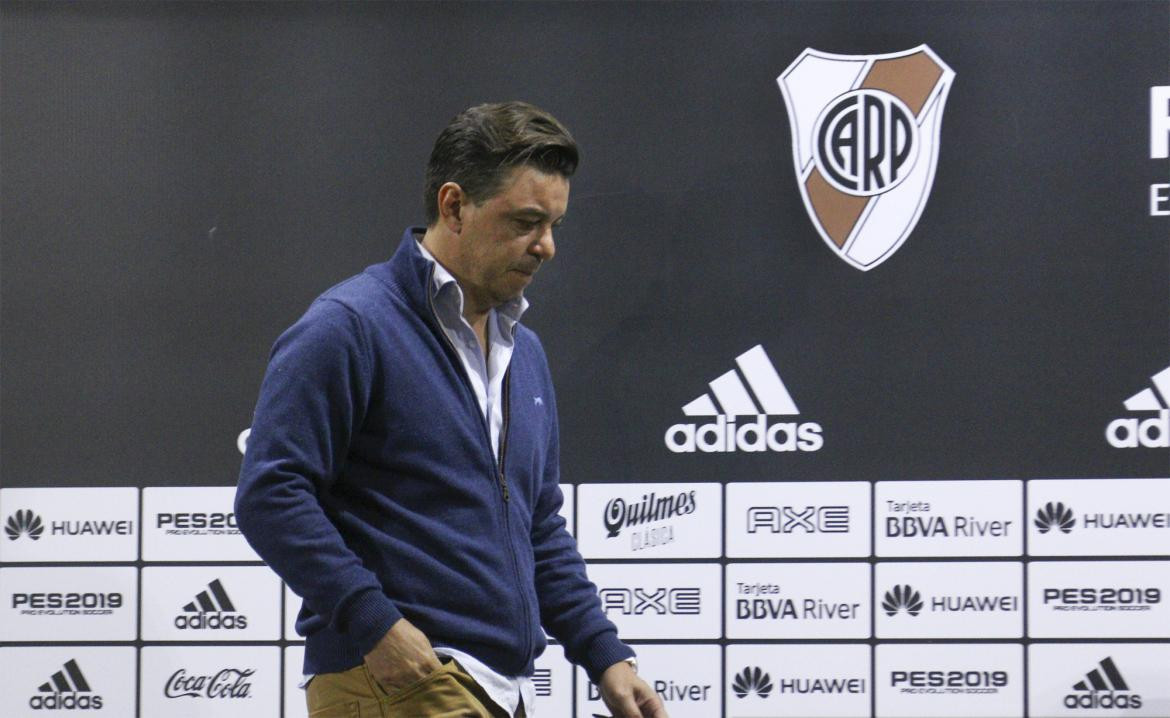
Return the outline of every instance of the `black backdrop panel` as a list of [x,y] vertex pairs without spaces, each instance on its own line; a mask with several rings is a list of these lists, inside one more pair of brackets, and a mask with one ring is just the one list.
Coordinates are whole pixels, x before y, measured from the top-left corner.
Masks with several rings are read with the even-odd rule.
[[[2,389],[0,475],[5,486],[232,484],[239,462],[235,436],[247,426],[270,344],[319,291],[390,254],[405,224],[420,222],[422,169],[437,130],[457,111],[479,101],[522,98],[549,108],[571,127],[585,152],[555,260],[534,284],[529,322],[543,337],[558,386],[566,482],[635,481],[1164,476],[1170,466],[1165,449],[1113,449],[1104,428],[1170,359],[1170,246],[1165,218],[1149,217],[1148,186],[1165,180],[1166,164],[1148,158],[1149,88],[1170,81],[1170,3],[988,3],[478,4],[4,4],[0,67]],[[805,213],[793,168],[788,116],[775,79],[806,47],[843,54],[892,52],[927,43],[957,74],[945,110],[934,188],[918,226],[896,255],[869,273],[858,272],[827,250]],[[674,454],[662,439],[685,405],[756,343],[765,347],[806,420],[823,426],[824,446],[819,452]]]

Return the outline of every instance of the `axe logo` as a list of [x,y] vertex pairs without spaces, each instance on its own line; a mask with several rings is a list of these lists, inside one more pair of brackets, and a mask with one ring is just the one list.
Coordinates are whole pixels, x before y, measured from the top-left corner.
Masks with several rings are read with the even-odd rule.
[[849,533],[849,506],[808,506],[800,508],[787,506],[782,507],[758,506],[747,509],[747,533],[752,534],[762,531],[773,533]]
[[605,614],[612,609],[623,615],[634,615],[638,616],[648,613],[655,615],[699,615],[701,611],[701,589],[697,587],[649,588],[603,588],[598,591]]

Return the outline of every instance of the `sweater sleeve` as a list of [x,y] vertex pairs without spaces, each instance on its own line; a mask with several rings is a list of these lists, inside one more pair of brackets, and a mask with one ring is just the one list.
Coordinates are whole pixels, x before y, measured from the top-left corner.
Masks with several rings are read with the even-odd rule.
[[362,423],[370,389],[371,362],[360,321],[346,306],[332,299],[318,299],[306,313],[276,341],[263,382],[241,469],[235,503],[237,523],[252,547],[311,609],[337,631],[351,636],[364,655],[402,615],[384,593],[378,579],[349,547],[327,515],[320,498],[328,492],[345,461],[352,432]]
[[619,640],[616,626],[607,618],[602,610],[596,586],[588,579],[584,561],[577,548],[576,541],[567,531],[565,521],[559,512],[563,503],[563,495],[559,485],[559,437],[556,419],[556,408],[550,380],[545,396],[547,409],[553,418],[549,433],[545,469],[534,511],[531,537],[535,556],[535,580],[542,624],[550,634],[563,645],[568,659],[584,668],[591,681],[598,683],[603,672],[613,664],[634,656],[634,651]]

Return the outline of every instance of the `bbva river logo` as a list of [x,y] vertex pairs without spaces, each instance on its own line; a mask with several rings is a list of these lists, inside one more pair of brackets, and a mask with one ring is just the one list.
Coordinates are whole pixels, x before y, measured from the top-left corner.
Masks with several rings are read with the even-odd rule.
[[924,208],[932,186],[937,163],[941,118],[954,73],[926,44],[909,50],[881,55],[837,55],[808,48],[776,79],[788,109],[796,174],[806,209],[821,238],[841,259],[864,272],[874,268],[893,255],[912,232]]

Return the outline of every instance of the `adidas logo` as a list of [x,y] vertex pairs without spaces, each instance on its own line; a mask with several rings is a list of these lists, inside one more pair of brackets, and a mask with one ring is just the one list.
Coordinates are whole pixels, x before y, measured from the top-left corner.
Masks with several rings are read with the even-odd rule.
[[5,533],[9,539],[14,541],[22,535],[26,535],[32,540],[38,540],[44,532],[42,519],[30,510],[18,510],[8,518],[5,527]]
[[[665,443],[670,450],[677,453],[708,452],[818,451],[823,445],[822,428],[818,423],[778,422],[769,424],[767,417],[798,415],[799,411],[763,347],[758,345],[736,357],[737,368],[725,373],[709,383],[712,392],[705,393],[682,407],[683,413],[689,417],[714,417],[714,421],[705,424],[681,423],[671,426],[665,433]],[[737,425],[738,417],[754,417],[754,421]]]
[[770,676],[758,667],[746,667],[734,677],[732,685],[732,690],[738,698],[745,698],[753,693],[762,698],[766,698],[771,694],[773,687]]
[[102,708],[103,698],[99,695],[93,695],[93,691],[80,669],[75,659],[71,659],[63,665],[62,669],[54,673],[47,682],[38,687],[37,692],[29,700],[30,707],[35,710],[97,710]]
[[888,616],[892,617],[900,611],[904,611],[912,617],[917,616],[922,610],[924,605],[919,592],[908,585],[898,585],[884,594],[882,606]]
[[1034,523],[1040,534],[1045,534],[1057,527],[1061,533],[1067,534],[1071,532],[1076,523],[1071,507],[1066,508],[1061,502],[1054,503],[1049,502],[1043,507],[1038,509]]
[[1141,420],[1135,417],[1119,418],[1109,423],[1105,432],[1109,444],[1116,448],[1165,448],[1170,447],[1170,388],[1170,366],[1152,377],[1153,388],[1146,388],[1125,400],[1124,405],[1127,410],[1135,412],[1157,412],[1157,415]]
[[1132,693],[1111,657],[1106,657],[1080,681],[1074,684],[1072,688],[1073,692],[1064,697],[1064,707],[1071,709],[1139,709],[1142,705],[1142,696]]
[[247,625],[247,617],[238,613],[219,579],[215,579],[208,584],[207,590],[199,592],[194,600],[183,607],[183,612],[174,619],[175,626],[180,629],[245,629]]

